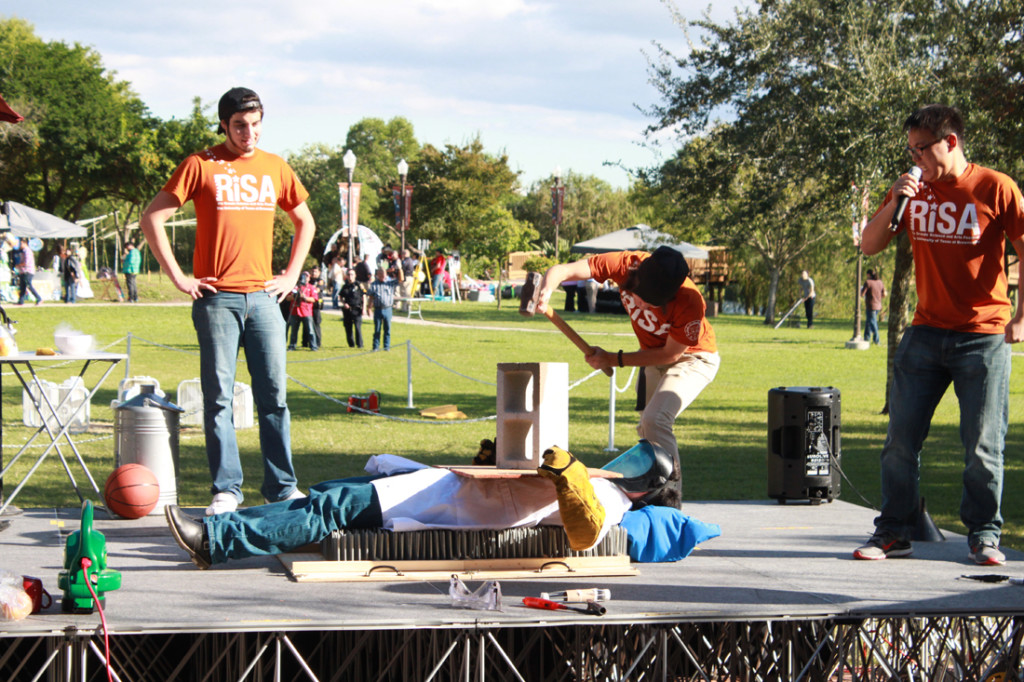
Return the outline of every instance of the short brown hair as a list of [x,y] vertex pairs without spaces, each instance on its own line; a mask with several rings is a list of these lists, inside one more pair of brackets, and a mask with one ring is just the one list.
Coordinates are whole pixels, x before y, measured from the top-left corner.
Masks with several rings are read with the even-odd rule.
[[951,134],[955,134],[962,142],[964,138],[964,122],[962,116],[957,108],[951,106],[939,104],[929,104],[919,109],[906,119],[903,125],[904,134],[912,129],[923,129],[929,131],[938,138],[944,138]]

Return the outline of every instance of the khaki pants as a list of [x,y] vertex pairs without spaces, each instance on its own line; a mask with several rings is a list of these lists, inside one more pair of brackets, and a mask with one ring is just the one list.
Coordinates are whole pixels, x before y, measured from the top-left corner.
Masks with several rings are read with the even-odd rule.
[[678,460],[678,446],[674,431],[674,423],[676,419],[715,377],[720,364],[720,356],[716,353],[686,353],[676,364],[664,366],[649,366],[644,368],[646,375],[646,405],[641,415],[637,430],[639,436],[659,445]]
[[[399,289],[399,297],[402,298],[409,299],[414,297],[413,289],[415,284],[413,276],[407,276],[401,283]],[[407,301],[398,300],[396,303],[395,308],[402,312],[408,312],[411,304]]]

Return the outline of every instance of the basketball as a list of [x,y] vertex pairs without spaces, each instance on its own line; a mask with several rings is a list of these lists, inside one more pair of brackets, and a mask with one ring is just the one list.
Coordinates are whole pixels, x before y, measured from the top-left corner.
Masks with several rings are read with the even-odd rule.
[[150,469],[141,464],[131,463],[120,466],[111,473],[105,484],[104,496],[108,510],[122,518],[137,519],[147,515],[155,508],[159,497],[159,485],[156,477]]

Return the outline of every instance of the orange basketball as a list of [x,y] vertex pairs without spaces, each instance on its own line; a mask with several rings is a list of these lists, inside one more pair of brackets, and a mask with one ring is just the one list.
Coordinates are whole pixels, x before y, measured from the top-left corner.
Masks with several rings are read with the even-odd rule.
[[137,519],[147,515],[155,508],[159,498],[159,484],[153,472],[142,464],[130,463],[117,468],[110,475],[105,483],[104,496],[108,510],[123,518],[130,519]]

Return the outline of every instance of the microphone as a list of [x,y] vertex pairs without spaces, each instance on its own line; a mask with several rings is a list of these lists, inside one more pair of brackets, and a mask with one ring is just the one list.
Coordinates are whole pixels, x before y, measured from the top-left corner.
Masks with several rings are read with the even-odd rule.
[[[906,195],[901,195],[897,199],[896,207],[893,215],[889,229],[892,232],[896,232],[905,210],[910,197]],[[922,173],[921,169],[917,166],[913,166],[908,170],[908,174],[916,180],[920,180]]]

